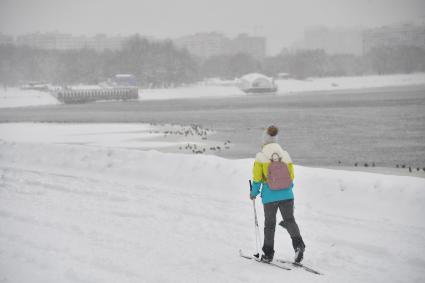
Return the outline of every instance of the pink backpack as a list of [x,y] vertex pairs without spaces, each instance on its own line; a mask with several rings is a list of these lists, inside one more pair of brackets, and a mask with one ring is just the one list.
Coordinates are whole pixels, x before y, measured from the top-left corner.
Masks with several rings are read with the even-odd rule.
[[288,168],[287,164],[281,161],[281,159],[277,153],[273,153],[271,160],[271,162],[268,168],[268,178],[267,176],[269,188],[272,190],[280,190],[287,189],[291,186],[292,182]]

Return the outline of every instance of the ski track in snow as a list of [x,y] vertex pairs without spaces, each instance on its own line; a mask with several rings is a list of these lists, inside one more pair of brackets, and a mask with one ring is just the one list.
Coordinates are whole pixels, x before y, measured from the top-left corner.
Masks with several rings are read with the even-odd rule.
[[[296,216],[307,245],[305,264],[326,274],[319,276],[297,269],[286,271],[240,258],[238,254],[239,247],[248,252],[255,250],[252,207],[247,195],[247,180],[250,176],[252,160],[229,160],[208,156],[188,156],[129,150],[95,149],[83,146],[22,144],[0,143],[0,282],[283,282],[423,282],[425,265],[423,209],[421,204],[425,198],[424,179],[297,167],[299,182],[296,186]],[[276,258],[292,258],[293,254],[288,234],[278,226],[276,230]],[[377,203],[376,210],[358,212],[356,205],[388,201],[394,212],[385,205]],[[411,187],[404,192],[406,200],[401,199],[387,182]],[[262,207],[257,205],[261,228],[263,220]],[[372,193],[377,182],[383,189]],[[404,218],[402,210],[406,210],[408,217]],[[359,187],[356,195],[352,187]],[[384,197],[387,191],[393,196]],[[317,190],[307,192],[307,187]]]

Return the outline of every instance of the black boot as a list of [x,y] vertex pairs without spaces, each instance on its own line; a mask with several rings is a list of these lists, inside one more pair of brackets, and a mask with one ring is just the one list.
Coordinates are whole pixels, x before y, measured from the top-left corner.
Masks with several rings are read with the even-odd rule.
[[263,252],[264,252],[262,256],[261,257],[261,261],[268,263],[269,263],[273,260],[274,254],[274,249],[269,247],[264,246],[263,248]]
[[305,245],[301,237],[293,237],[292,240],[293,247],[295,252],[295,255],[294,262],[299,263],[303,260],[303,256],[305,249]]

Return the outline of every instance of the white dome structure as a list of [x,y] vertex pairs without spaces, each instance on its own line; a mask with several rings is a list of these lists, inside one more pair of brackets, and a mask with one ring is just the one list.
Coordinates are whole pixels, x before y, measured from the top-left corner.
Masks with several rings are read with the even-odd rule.
[[251,73],[241,77],[239,80],[239,86],[241,90],[247,93],[274,93],[277,91],[277,87],[274,82],[273,78],[268,77],[262,74],[256,73]]

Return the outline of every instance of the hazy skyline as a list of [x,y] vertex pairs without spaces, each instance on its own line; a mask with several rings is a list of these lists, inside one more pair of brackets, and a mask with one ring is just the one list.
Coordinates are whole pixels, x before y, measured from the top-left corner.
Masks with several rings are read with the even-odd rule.
[[75,0],[71,1],[59,0],[0,0],[0,33],[16,35],[33,32],[62,32],[66,33],[92,35],[99,33],[129,35],[137,33],[158,38],[174,38],[199,32],[220,32],[233,37],[239,33],[266,36],[269,54],[275,54],[303,36],[304,29],[313,26],[340,27],[374,27],[389,24],[416,21],[425,21],[425,0],[300,0],[296,1],[282,0],[245,1],[239,0],[228,1],[186,0],[177,1],[167,0],[145,1],[127,0],[113,1],[91,0]]

